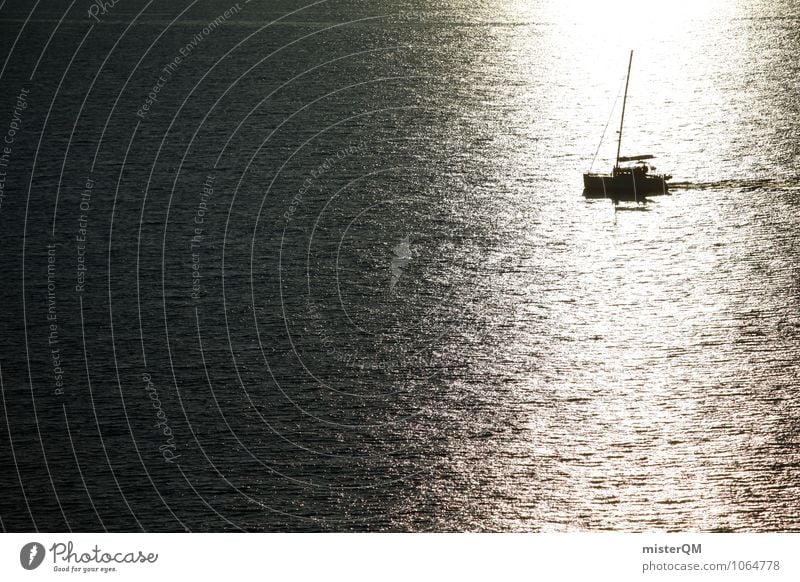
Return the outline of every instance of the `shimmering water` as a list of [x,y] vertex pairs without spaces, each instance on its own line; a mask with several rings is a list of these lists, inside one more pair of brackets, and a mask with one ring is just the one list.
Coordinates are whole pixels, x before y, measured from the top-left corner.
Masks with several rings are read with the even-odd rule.
[[[0,132],[9,130],[21,89],[29,90],[7,165],[0,219],[2,298],[0,353],[3,398],[0,519],[5,530],[534,531],[614,530],[797,531],[800,527],[800,302],[798,268],[800,13],[792,1],[681,3],[666,10],[622,1],[598,8],[575,2],[294,2],[232,4],[216,1],[153,6],[126,0],[91,20],[84,5],[0,6],[4,67]],[[622,153],[657,155],[658,168],[674,175],[674,195],[615,211],[608,201],[584,201],[580,185],[621,88],[629,49],[635,49]],[[614,150],[614,116],[594,169],[608,169]]]

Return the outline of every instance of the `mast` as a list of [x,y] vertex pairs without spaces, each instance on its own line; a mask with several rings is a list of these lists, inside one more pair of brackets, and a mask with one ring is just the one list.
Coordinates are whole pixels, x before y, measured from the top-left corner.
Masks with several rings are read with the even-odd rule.
[[622,134],[624,119],[625,109],[627,97],[628,87],[632,62],[633,50],[631,50],[630,55],[628,69],[626,79],[624,97],[622,109],[618,141],[618,146],[615,167],[619,166],[621,145]]

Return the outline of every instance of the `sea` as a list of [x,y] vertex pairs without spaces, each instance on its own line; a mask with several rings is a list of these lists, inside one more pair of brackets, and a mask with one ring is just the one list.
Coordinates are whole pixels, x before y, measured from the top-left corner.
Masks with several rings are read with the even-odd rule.
[[[647,531],[800,532],[800,5],[792,0],[677,2],[514,0],[179,0],[167,3],[143,0],[26,2],[0,1],[0,313],[0,526],[4,531],[507,532]],[[657,171],[672,175],[670,195],[621,205],[582,197],[582,173],[611,170],[619,144],[623,155],[653,155]],[[618,131],[630,51],[632,60],[621,145]]]

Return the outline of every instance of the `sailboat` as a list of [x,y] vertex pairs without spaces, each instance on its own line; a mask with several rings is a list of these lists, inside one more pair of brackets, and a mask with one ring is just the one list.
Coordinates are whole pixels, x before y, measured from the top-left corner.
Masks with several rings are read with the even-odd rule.
[[626,104],[633,56],[631,49],[627,73],[617,146],[616,162],[610,174],[604,174],[587,172],[583,174],[584,190],[584,196],[588,198],[611,198],[614,202],[623,201],[630,201],[643,202],[647,196],[662,195],[669,194],[667,181],[673,176],[650,173],[656,169],[646,162],[656,157],[648,154],[643,155],[625,156],[620,156]]

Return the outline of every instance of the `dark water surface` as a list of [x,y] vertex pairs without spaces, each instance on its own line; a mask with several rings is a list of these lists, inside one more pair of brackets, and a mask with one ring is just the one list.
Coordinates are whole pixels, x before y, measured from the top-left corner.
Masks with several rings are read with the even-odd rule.
[[[800,10],[789,0],[677,4],[663,12],[623,1],[602,8],[552,1],[316,2],[119,2],[93,19],[79,2],[0,3],[1,133],[9,138],[0,210],[0,371],[4,414],[0,418],[0,516],[4,530],[513,531],[615,530],[800,531],[800,211],[800,60]],[[618,93],[631,47],[635,52],[622,153],[653,153],[678,184],[672,195],[624,212],[581,196],[581,182]],[[619,102],[594,168],[609,169]]]

